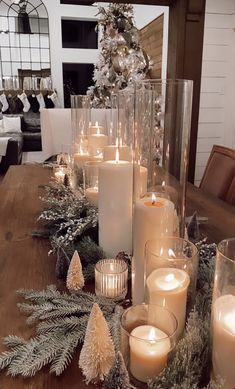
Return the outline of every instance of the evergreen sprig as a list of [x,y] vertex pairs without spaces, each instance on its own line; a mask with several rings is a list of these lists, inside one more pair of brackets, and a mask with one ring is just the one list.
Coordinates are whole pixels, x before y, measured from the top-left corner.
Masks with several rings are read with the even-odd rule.
[[[98,215],[97,208],[91,205],[83,194],[81,188],[74,193],[70,188],[62,184],[54,183],[45,187],[45,196],[40,198],[45,204],[45,208],[38,218],[38,221],[43,221],[48,234],[53,241],[57,241],[59,245],[68,246],[75,242],[80,240],[84,235],[88,235],[91,230],[97,228],[98,220]],[[40,236],[40,232],[34,231],[32,236]]]
[[28,290],[19,290],[18,292],[28,303],[24,303],[18,304],[19,308],[28,315],[27,322],[29,324],[37,323],[36,330],[37,335],[27,341],[22,338],[15,336],[9,336],[4,339],[4,343],[10,350],[3,352],[0,356],[0,370],[7,368],[10,375],[13,376],[21,375],[25,377],[32,376],[44,366],[50,363],[50,372],[60,375],[72,360],[73,354],[77,348],[83,341],[90,312],[94,303],[98,303],[107,321],[111,323],[110,327],[114,328],[115,318],[117,314],[115,311],[116,301],[96,296],[90,293],[81,292],[77,295],[70,295],[58,291],[54,285],[46,287],[48,288],[42,291]]

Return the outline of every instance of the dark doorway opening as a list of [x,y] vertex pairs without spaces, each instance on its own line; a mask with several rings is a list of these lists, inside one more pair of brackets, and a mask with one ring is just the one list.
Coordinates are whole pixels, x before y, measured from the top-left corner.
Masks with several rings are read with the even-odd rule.
[[64,96],[64,104],[65,108],[71,108],[70,99],[70,94],[86,94],[87,90],[89,86],[93,85],[93,80],[92,80],[94,68],[94,64],[86,63],[63,63],[63,74]]

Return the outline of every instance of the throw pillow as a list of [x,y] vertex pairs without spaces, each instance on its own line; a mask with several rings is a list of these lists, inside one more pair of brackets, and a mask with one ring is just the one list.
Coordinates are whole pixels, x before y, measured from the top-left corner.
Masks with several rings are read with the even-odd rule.
[[4,132],[14,132],[21,133],[21,121],[20,117],[9,117],[3,116],[3,128]]

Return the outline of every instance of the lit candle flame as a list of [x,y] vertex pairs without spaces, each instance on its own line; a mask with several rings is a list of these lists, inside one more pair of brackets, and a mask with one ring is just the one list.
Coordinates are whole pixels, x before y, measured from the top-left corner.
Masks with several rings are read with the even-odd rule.
[[151,341],[155,341],[156,339],[156,335],[154,327],[153,329],[152,327],[148,335],[148,339]]
[[164,180],[162,183],[162,187],[165,187],[166,184]]
[[116,163],[120,162],[119,161],[119,149],[120,148],[116,147]]
[[173,280],[174,282],[175,277],[174,274],[170,273],[172,274],[168,274],[165,278],[165,280],[168,284],[168,281],[170,284]]
[[176,258],[176,256],[173,250],[171,249],[169,249],[168,252],[168,256],[171,258]]
[[151,199],[152,205],[154,205],[156,201],[156,195],[153,193],[152,192]]

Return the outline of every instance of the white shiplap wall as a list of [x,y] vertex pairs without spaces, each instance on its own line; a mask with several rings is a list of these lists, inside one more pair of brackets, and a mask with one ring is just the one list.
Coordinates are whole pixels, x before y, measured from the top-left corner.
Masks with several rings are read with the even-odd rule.
[[203,54],[200,106],[198,134],[195,180],[195,184],[199,185],[202,176],[213,145],[213,143],[235,148],[235,0],[206,0],[206,7]]

